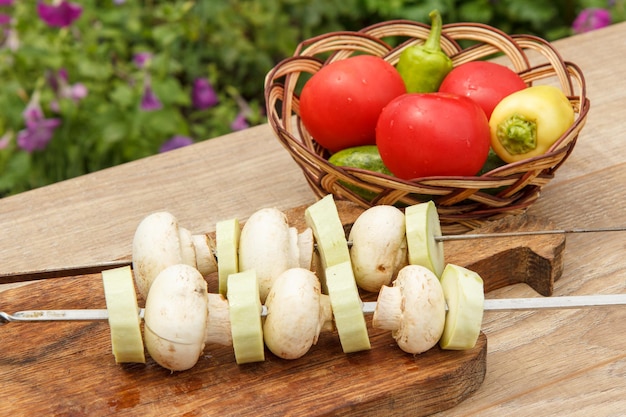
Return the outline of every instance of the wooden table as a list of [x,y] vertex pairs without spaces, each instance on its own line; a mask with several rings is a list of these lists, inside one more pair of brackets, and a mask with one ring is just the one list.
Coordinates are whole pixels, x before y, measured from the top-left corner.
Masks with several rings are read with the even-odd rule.
[[[183,225],[195,232],[212,232],[217,221],[232,217],[244,219],[257,209],[272,206],[285,209],[315,202],[314,198],[297,166],[280,146],[267,124],[215,139],[0,200],[0,272],[7,272],[78,265],[107,260],[129,259],[133,233],[139,221],[149,212],[167,210],[175,214]],[[556,415],[579,416],[612,416],[624,414],[626,404],[626,307],[596,309],[486,314],[483,329],[488,339],[487,374],[481,387],[465,401],[440,415],[523,416]],[[626,79],[621,72],[626,51],[626,22],[554,43],[565,59],[576,63],[583,69],[592,106],[587,123],[572,155],[528,213],[552,220],[558,228],[626,225],[626,142],[625,137]],[[565,271],[555,286],[555,295],[573,295],[626,292],[626,238],[622,233],[568,236],[565,254]],[[535,296],[529,287],[521,284],[490,292],[488,298]],[[2,396],[0,409],[13,415],[21,415],[25,405]],[[54,394],[39,386],[39,392],[55,401]],[[3,304],[3,292],[11,287],[4,286],[0,291],[0,311]],[[0,358],[0,374],[5,374]]]

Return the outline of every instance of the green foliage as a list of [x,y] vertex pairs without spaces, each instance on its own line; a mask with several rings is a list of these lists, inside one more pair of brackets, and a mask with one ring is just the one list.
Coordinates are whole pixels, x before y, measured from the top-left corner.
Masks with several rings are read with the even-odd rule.
[[[12,5],[0,8],[0,13],[12,16],[11,28],[18,35],[19,47],[13,49],[9,38],[0,39],[0,155],[0,196],[20,192],[157,153],[164,142],[176,135],[184,135],[200,141],[228,133],[236,116],[242,112],[251,126],[263,122],[263,83],[265,75],[277,62],[291,54],[300,41],[329,31],[358,29],[384,20],[407,19],[428,22],[428,13],[435,8],[441,11],[445,23],[468,21],[487,23],[510,33],[533,33],[550,40],[572,34],[571,23],[578,13],[585,7],[607,7],[607,0],[560,0],[553,2],[538,0],[344,0],[189,0],[125,2],[81,0],[82,15],[67,28],[50,27],[38,17],[35,0],[16,1]],[[26,127],[22,113],[36,92],[40,95],[40,104],[46,118],[58,118],[61,122],[45,149],[29,152],[17,146],[16,135]],[[218,94],[219,104],[205,109],[194,108],[191,97],[194,80],[198,78],[208,79]],[[66,71],[68,85],[83,84],[89,93],[80,100],[58,96],[49,79],[62,70]],[[143,111],[141,102],[146,82],[150,85],[163,106],[159,110]],[[624,0],[611,1],[614,22],[625,19]],[[135,54],[149,52],[152,56],[146,67],[140,68],[132,61]]]

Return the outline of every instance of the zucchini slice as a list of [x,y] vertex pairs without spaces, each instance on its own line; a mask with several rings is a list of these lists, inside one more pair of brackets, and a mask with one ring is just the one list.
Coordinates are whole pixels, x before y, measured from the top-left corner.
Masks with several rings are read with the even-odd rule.
[[442,349],[455,350],[471,349],[475,346],[481,329],[484,305],[484,298],[483,281],[477,273],[468,269],[452,264],[447,264],[441,278],[441,282],[448,309],[444,327],[444,331],[439,344]]
[[146,363],[145,357],[138,306],[133,277],[130,266],[102,271],[103,286],[108,312],[108,321],[110,326],[112,349],[116,363]]
[[347,243],[344,230],[332,195],[327,195],[306,209],[305,214],[306,223],[312,229],[316,242],[322,265],[323,277],[320,278],[324,292],[329,295],[335,323],[343,350],[346,353],[367,350],[371,348],[365,320],[362,309],[362,305],[352,267]]
[[326,268],[327,287],[336,327],[339,334],[340,341],[344,353],[348,353],[371,349],[371,347],[365,319],[362,308],[362,302],[359,295],[351,264],[349,261]]
[[229,304],[229,313],[231,325],[232,342],[237,364],[265,361],[265,357],[261,315],[262,309],[259,291],[258,279],[255,270],[251,269],[229,275],[227,296]]
[[238,253],[239,239],[241,231],[238,219],[235,218],[227,220],[219,221],[216,225],[216,245],[218,265],[218,292],[226,297],[227,289],[228,276],[239,272],[238,267],[239,262],[238,257]]
[[429,269],[439,277],[441,277],[445,264],[444,261],[444,251],[443,242],[435,240],[435,236],[441,236],[441,228],[437,211],[434,202],[431,201],[410,206],[405,209],[405,221],[409,263],[423,266]]

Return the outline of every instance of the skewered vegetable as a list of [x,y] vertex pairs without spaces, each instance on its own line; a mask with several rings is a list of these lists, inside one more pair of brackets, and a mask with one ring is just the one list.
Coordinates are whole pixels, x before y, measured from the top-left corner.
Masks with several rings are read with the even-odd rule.
[[265,359],[261,316],[262,306],[260,300],[258,279],[254,270],[250,269],[229,276],[227,297],[229,302],[229,312],[233,345],[236,361],[239,364],[262,361]]
[[475,272],[456,265],[447,264],[441,278],[441,283],[448,308],[444,330],[439,346],[444,349],[457,350],[470,349],[474,347],[478,338],[482,324],[484,297],[483,282],[480,276]]
[[151,285],[146,302],[144,320],[144,338],[146,347],[151,357],[164,368],[174,371],[181,371],[189,369],[195,365],[203,350],[207,323],[208,308],[207,283],[197,269],[185,264],[178,264],[168,267],[158,274]]
[[179,227],[177,219],[169,212],[158,212],[147,216],[140,223],[137,228],[133,239],[132,256],[133,270],[137,288],[141,296],[145,300],[153,280],[163,270],[169,266],[182,263],[195,267],[202,275],[206,275],[217,270],[216,262],[212,252],[214,245],[207,235],[192,235],[189,230]]
[[443,290],[438,278],[431,270],[419,265],[409,265],[401,269],[392,287],[383,286],[380,291],[372,322],[373,327],[392,331],[392,335],[401,349],[408,353],[416,354],[425,352],[437,344],[443,334],[446,314],[446,306]]
[[112,350],[115,357],[116,363],[124,363],[128,362],[145,363],[145,358],[140,319],[138,313],[138,307],[131,268],[127,266],[103,271],[102,276],[105,298],[109,315],[108,319],[111,335]]
[[352,267],[347,243],[340,218],[332,195],[328,195],[306,209],[305,216],[307,224],[312,230],[316,239],[324,273],[324,287],[330,299],[335,321],[343,351],[347,353],[370,349],[371,347],[364,317],[361,308],[362,302],[359,295]]
[[274,280],[285,270],[299,266],[299,252],[297,234],[297,229],[289,227],[286,217],[280,210],[273,208],[265,208],[257,211],[251,215],[242,228],[239,243],[239,271],[255,270],[259,285],[260,302],[264,303]]
[[352,227],[348,238],[352,243],[350,250],[350,256],[357,285],[363,290],[371,292],[378,292],[382,285],[389,285],[400,269],[407,264],[407,246],[405,228],[405,217],[401,210],[393,206],[379,205],[370,208],[365,211],[357,218]]
[[221,221],[216,224],[216,248],[219,255],[218,260],[218,290],[221,295],[226,295],[227,291],[227,281],[229,275],[239,272],[239,263],[238,250],[241,231],[238,219],[234,218],[227,220]]
[[405,209],[406,234],[408,249],[409,263],[415,265],[422,265],[434,272],[440,278],[444,268],[444,252],[443,243],[435,241],[435,236],[441,236],[441,228],[436,206],[432,201],[427,202],[410,206]]
[[344,353],[350,353],[371,349],[366,323],[362,310],[362,302],[358,294],[358,290],[355,282],[351,264],[350,262],[344,262],[326,268],[326,280],[336,327],[338,331],[341,345]]
[[296,359],[308,352],[312,345],[316,344],[321,330],[326,329],[332,330],[332,313],[328,296],[321,294],[321,288],[318,278],[312,271],[302,268],[292,268],[282,273],[276,280],[270,291],[266,301],[267,313],[263,326],[263,333],[265,344],[276,356],[286,359]]

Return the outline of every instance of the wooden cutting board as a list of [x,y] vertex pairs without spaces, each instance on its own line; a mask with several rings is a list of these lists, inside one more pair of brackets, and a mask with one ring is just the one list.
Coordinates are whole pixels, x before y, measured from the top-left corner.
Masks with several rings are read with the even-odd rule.
[[[2,389],[0,415],[104,416],[108,415],[185,416],[389,415],[423,416],[448,409],[461,402],[479,388],[484,379],[487,363],[487,338],[482,332],[475,347],[466,351],[444,351],[436,347],[421,355],[407,355],[397,347],[389,332],[372,329],[370,315],[367,320],[372,346],[371,351],[343,354],[336,332],[322,334],[317,344],[302,358],[291,361],[279,359],[268,352],[264,362],[237,366],[231,347],[209,345],[195,367],[186,372],[170,373],[148,358],[146,364],[116,365],[111,352],[109,331],[107,322],[41,323],[11,323],[0,327],[0,382]],[[561,234],[519,239],[509,238],[475,242],[445,242],[446,260],[475,269],[484,278],[486,291],[517,283],[526,283],[545,295],[550,295],[554,281],[560,276],[565,238]],[[100,274],[40,281],[0,293],[0,310],[11,312],[27,309],[104,308],[105,303]],[[482,230],[536,230],[551,226],[544,222],[522,216],[485,225]],[[338,201],[342,222],[348,227],[362,210]],[[304,227],[303,206],[286,212],[292,224],[300,229]],[[209,290],[216,291],[216,277],[209,278]],[[363,294],[364,299],[375,300],[375,294]]]

